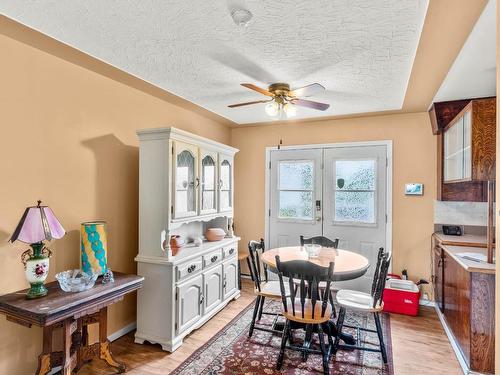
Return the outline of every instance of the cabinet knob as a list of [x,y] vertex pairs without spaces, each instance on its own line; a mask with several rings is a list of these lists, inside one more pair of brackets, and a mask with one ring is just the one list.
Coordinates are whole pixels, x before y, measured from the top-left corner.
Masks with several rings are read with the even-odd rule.
[[187,271],[189,272],[187,273],[191,273],[196,269],[196,265],[191,265],[188,269]]
[[233,248],[232,247],[229,251],[229,254],[232,255],[234,253],[235,249]]
[[213,263],[217,261],[218,257],[219,256],[214,256],[211,258],[211,262]]
[[199,304],[203,304],[204,300],[204,295],[201,295],[200,298]]

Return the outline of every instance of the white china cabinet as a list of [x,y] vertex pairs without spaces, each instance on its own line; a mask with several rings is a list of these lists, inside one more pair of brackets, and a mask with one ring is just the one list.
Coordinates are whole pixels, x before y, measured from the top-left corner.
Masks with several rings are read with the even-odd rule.
[[[141,130],[137,132],[140,142],[139,179],[139,250],[136,259],[138,263],[138,274],[145,277],[144,286],[138,293],[136,343],[147,341],[160,344],[165,351],[173,351],[181,345],[184,337],[203,324],[224,307],[231,300],[239,297],[238,278],[237,242],[239,238],[234,236],[232,229],[234,172],[233,161],[237,149],[175,128],[166,128]],[[205,230],[211,227],[221,227],[228,235],[220,241],[210,242],[205,241],[199,246],[194,246],[193,239],[202,236]],[[187,243],[179,250],[170,248],[171,235],[180,235]]]

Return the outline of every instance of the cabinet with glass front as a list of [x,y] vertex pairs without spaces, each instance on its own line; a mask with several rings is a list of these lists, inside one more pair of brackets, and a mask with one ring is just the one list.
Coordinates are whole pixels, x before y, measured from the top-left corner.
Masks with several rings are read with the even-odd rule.
[[173,219],[191,217],[232,211],[233,191],[233,159],[231,155],[224,154],[205,148],[178,141],[173,141],[173,148],[174,152],[173,165],[174,176],[173,183],[174,189],[173,210]]
[[495,161],[496,103],[495,99],[481,99],[479,100],[471,100],[463,109],[446,127],[443,134],[443,183],[451,183],[469,181],[486,181],[495,179]]

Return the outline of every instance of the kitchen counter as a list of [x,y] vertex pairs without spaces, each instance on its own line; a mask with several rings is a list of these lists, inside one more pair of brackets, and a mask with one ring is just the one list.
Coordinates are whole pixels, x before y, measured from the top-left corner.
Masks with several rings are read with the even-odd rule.
[[435,232],[434,235],[441,243],[442,245],[463,246],[486,248],[487,246],[487,240],[486,235],[480,235],[466,234],[459,236],[446,235],[441,232]]
[[495,264],[491,264],[486,262],[470,260],[457,255],[459,253],[478,253],[486,256],[487,252],[485,248],[462,246],[456,246],[444,245],[442,244],[441,246],[445,252],[449,255],[467,271],[470,272],[477,272],[489,274],[495,274]]

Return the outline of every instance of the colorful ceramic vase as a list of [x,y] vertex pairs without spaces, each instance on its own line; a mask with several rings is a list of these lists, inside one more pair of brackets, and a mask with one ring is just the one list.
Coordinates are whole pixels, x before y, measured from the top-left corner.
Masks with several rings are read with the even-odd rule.
[[86,222],[81,224],[81,263],[82,269],[85,273],[90,274],[96,273],[100,275],[104,274],[107,270],[107,243],[106,228],[105,230],[106,223],[102,221],[98,221],[94,222]]

